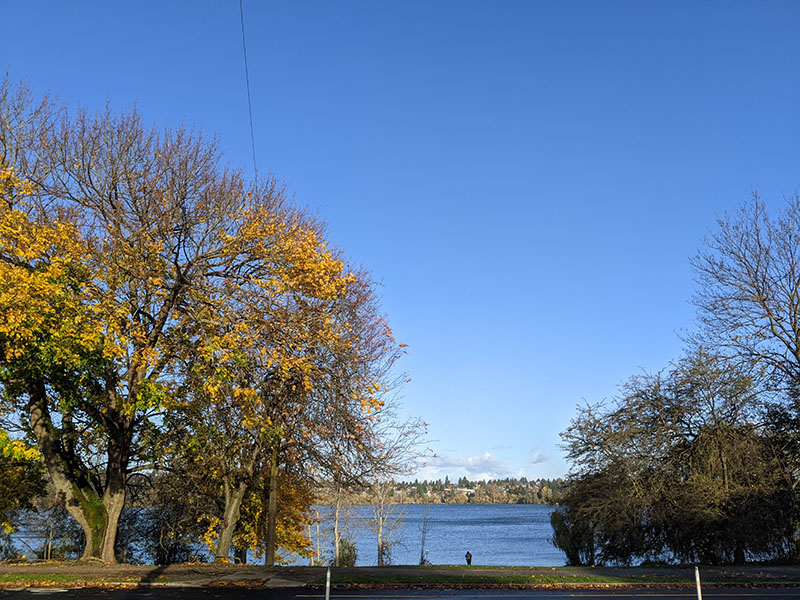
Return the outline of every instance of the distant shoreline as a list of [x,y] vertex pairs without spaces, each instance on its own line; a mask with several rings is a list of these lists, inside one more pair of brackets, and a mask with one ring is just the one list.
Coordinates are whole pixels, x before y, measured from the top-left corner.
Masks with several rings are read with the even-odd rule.
[[[501,480],[493,480],[471,481],[463,477],[453,483],[446,477],[434,481],[394,482],[391,495],[381,501],[393,504],[451,504],[510,505],[514,504],[537,505],[559,505],[566,490],[567,483],[563,478],[530,480],[526,478],[509,478]],[[347,492],[348,504],[376,504],[376,497],[368,490]],[[316,492],[320,501],[340,495],[334,490],[327,488],[321,488]]]

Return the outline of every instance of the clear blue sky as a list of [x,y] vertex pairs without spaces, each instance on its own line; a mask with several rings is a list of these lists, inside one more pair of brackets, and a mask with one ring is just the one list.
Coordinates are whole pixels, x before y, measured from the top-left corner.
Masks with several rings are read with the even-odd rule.
[[[410,346],[401,366],[413,380],[402,390],[404,414],[425,418],[436,455],[419,477],[557,477],[568,470],[557,444],[578,403],[612,397],[620,383],[641,369],[658,370],[681,353],[680,332],[693,328],[692,275],[687,262],[720,215],[748,200],[754,188],[774,207],[800,186],[800,1],[520,1],[244,1],[258,164],[288,183],[298,203],[315,209],[329,224],[329,237],[382,283],[383,305],[398,338]],[[218,133],[232,163],[252,170],[238,1],[1,1],[0,67],[15,81],[26,77],[37,92],[49,90],[75,107],[138,106],[148,118],[174,124],[183,121]]]

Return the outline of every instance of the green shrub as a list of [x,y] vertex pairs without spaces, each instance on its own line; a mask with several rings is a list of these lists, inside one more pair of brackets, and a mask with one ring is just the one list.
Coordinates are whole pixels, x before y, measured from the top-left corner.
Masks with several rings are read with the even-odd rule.
[[342,537],[339,541],[339,566],[346,567],[352,567],[356,564],[358,553],[354,541],[348,538]]

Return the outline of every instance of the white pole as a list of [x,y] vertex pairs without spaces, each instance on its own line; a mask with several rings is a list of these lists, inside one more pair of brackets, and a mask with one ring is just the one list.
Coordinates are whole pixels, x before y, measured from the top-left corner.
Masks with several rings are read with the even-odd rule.
[[329,600],[330,598],[330,593],[331,571],[329,566],[327,570],[326,585],[326,589],[325,600]]
[[696,586],[697,598],[698,600],[702,600],[700,577],[699,570],[697,566],[695,566],[695,574]]

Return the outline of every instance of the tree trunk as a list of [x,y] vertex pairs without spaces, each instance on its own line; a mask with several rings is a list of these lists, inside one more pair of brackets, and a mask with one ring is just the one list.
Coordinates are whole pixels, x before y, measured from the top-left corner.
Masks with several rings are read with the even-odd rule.
[[67,510],[82,528],[86,541],[82,556],[82,560],[97,559],[110,563],[116,562],[114,549],[119,521],[125,500],[126,486],[127,452],[129,431],[124,420],[117,428],[110,428],[107,455],[106,481],[104,487],[91,479],[76,457],[69,438],[69,432],[65,431],[64,440],[59,440],[49,412],[44,383],[39,381],[30,384],[28,410],[31,428],[43,457],[46,468],[57,493],[63,498]]
[[106,513],[105,518],[105,528],[102,534],[100,552],[100,558],[105,562],[112,563],[116,562],[115,549],[115,545],[121,513],[124,507],[125,501],[125,490],[123,490],[113,493],[105,493],[103,499],[103,504]]
[[383,529],[384,520],[383,519],[383,515],[381,515],[377,524],[377,539],[378,551],[377,566],[381,567],[384,566]]
[[334,566],[339,567],[340,565],[339,546],[340,540],[339,521],[341,506],[340,498],[337,496],[336,502],[334,508],[334,528],[333,532],[334,552]]
[[220,535],[215,558],[215,562],[229,562],[232,540],[239,517],[241,504],[247,488],[246,482],[242,481],[232,490],[227,476],[224,481],[225,489],[225,504],[223,516],[223,521],[220,530]]
[[744,545],[741,541],[737,541],[736,546],[734,552],[734,565],[738,566],[742,566],[746,564],[745,555],[745,549]]
[[100,558],[105,562],[115,563],[115,544],[121,512],[124,508],[126,493],[129,439],[127,433],[126,420],[121,417],[114,420],[121,424],[121,429],[114,428],[109,431],[109,439],[107,451],[107,461],[105,489],[103,494],[102,501],[106,513],[105,518],[105,528],[102,535],[101,542]]
[[268,512],[267,541],[265,555],[265,566],[273,566],[275,562],[276,530],[277,514],[277,496],[278,486],[277,482],[278,474],[278,444],[276,443],[272,450],[270,462],[269,487]]
[[430,505],[427,505],[424,514],[421,532],[421,549],[420,560],[419,565],[426,565],[425,547],[427,534],[428,530],[430,511]]
[[316,561],[319,566],[322,566],[323,562],[323,551],[321,543],[320,532],[320,527],[319,516],[317,513],[316,532],[317,550],[316,554],[317,556]]

